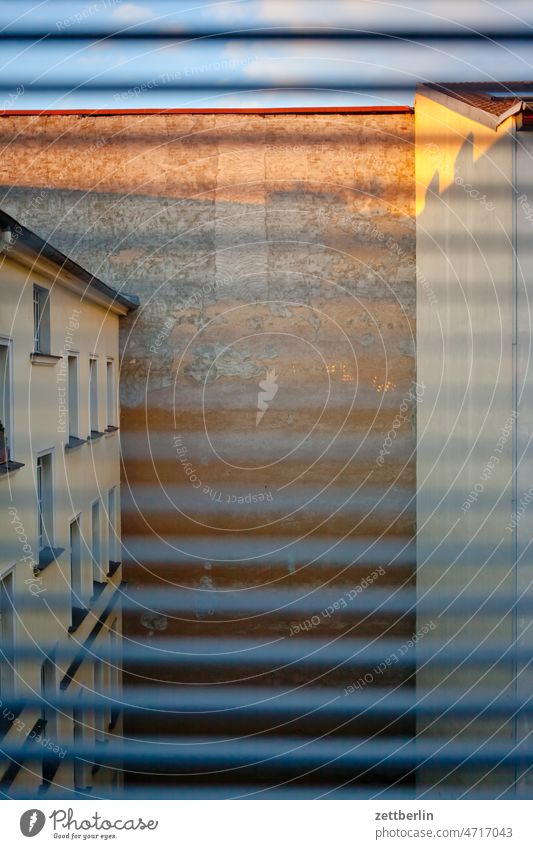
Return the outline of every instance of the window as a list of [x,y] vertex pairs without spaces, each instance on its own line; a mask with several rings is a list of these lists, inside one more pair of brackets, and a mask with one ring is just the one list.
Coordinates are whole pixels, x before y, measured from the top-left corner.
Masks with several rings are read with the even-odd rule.
[[46,354],[50,354],[50,327],[49,304],[49,291],[41,286],[33,285],[33,309],[34,331],[34,352]]
[[[103,740],[106,732],[106,721],[108,713],[106,707],[102,704],[97,704],[94,713],[95,739],[99,741]],[[95,699],[101,698],[104,692],[104,669],[102,660],[94,662],[94,691]]]
[[79,437],[79,398],[78,375],[78,357],[70,355],[68,357],[68,435],[71,437]]
[[97,362],[97,358],[90,358],[89,363],[89,407],[90,429],[91,434],[95,434],[99,432],[98,423],[98,383]]
[[4,575],[0,581],[0,639],[2,650],[7,656],[0,664],[0,695],[2,699],[7,696],[13,693],[14,685],[13,655],[14,647],[14,624],[13,601],[13,572]]
[[71,590],[72,626],[75,626],[79,613],[84,608],[83,599],[82,565],[81,554],[81,542],[80,517],[78,516],[70,525],[70,556]]
[[[74,750],[75,752],[84,744],[84,714],[81,706],[76,706],[73,710],[73,736]],[[74,757],[73,770],[74,785],[75,789],[85,789],[87,784],[86,777],[86,763],[82,758]]]
[[38,548],[40,554],[44,549],[53,547],[53,492],[52,469],[52,453],[48,453],[37,457],[36,476],[37,502],[38,522]]
[[11,400],[11,361],[9,344],[0,340],[0,464],[5,463],[11,458],[10,449],[12,449],[11,438],[12,429],[11,416],[12,405]]
[[110,729],[115,726],[120,713],[121,695],[120,689],[121,673],[121,664],[119,654],[119,638],[117,620],[115,619],[111,625],[110,634],[110,695],[112,700]]
[[55,698],[56,690],[55,665],[52,660],[48,659],[41,664],[41,717],[46,723],[46,732],[47,736],[56,737],[56,720],[57,716],[55,708],[49,702]]
[[[56,696],[56,668],[55,663],[50,659],[46,659],[41,666],[41,717],[45,726],[44,733],[47,738],[54,742],[57,740],[57,711],[53,703]],[[58,756],[51,749],[45,748],[43,752],[42,765],[42,776],[43,782],[51,782],[59,764]]]
[[114,378],[114,365],[113,360],[108,359],[106,365],[107,391],[107,427],[112,428],[116,426],[116,412]]
[[120,547],[118,533],[118,498],[117,487],[112,487],[108,493],[108,503],[107,507],[108,519],[108,553],[110,565],[120,561]]
[[105,580],[103,573],[102,564],[101,524],[101,510],[100,499],[92,504],[91,517],[92,521],[91,530],[91,552],[93,568],[93,582],[101,582]]

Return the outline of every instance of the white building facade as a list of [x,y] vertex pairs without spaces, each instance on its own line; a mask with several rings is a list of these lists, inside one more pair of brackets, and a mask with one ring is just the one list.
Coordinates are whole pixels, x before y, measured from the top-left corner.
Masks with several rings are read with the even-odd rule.
[[513,751],[515,757],[487,764],[475,760],[456,770],[430,764],[422,772],[435,793],[446,792],[447,784],[466,792],[509,793],[530,798],[533,776],[529,757],[517,756],[518,748],[530,743],[531,712],[516,709],[516,704],[527,705],[531,694],[532,610],[533,468],[532,367],[533,225],[533,82],[497,84],[459,83],[420,86],[415,107],[417,198],[417,378],[426,388],[417,412],[417,578],[419,623],[435,618],[435,661],[418,663],[417,682],[420,699],[436,693],[452,705],[466,693],[484,705],[499,699],[504,709],[465,716],[451,711],[419,720],[418,740],[430,736],[488,750],[497,743]]
[[[109,739],[121,736],[121,626],[120,461],[118,387],[119,365],[119,319],[136,306],[134,299],[116,292],[9,217],[0,212],[0,422],[0,623],[2,652],[0,682],[0,747],[9,755],[0,759],[0,788],[7,793],[27,792],[30,797],[72,790],[87,792],[101,785],[120,786],[120,770],[100,765],[98,753]],[[84,760],[74,757],[74,747],[91,746],[95,756]]]

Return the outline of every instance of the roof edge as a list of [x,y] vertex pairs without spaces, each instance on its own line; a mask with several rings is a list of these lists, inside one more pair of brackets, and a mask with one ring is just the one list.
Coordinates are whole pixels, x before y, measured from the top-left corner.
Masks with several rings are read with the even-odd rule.
[[425,83],[417,85],[416,89],[416,93],[429,98],[442,105],[460,114],[492,129],[496,131],[498,128],[507,118],[524,110],[525,104],[523,100],[517,98],[516,103],[504,112],[498,116],[489,113],[480,108],[464,102],[450,92],[449,94],[436,84]]
[[282,114],[412,114],[414,110],[413,106],[403,105],[389,105],[383,106],[340,106],[306,107],[243,108],[239,107],[229,108],[177,108],[99,109],[33,110],[0,110],[0,117],[31,116],[65,116],[96,117],[136,115],[196,114],[200,115],[221,114],[254,114],[259,115]]
[[19,242],[38,258],[43,257],[59,268],[71,274],[79,280],[86,284],[88,288],[110,300],[112,305],[117,304],[125,308],[127,312],[137,309],[140,303],[138,297],[118,291],[93,275],[87,270],[46,241],[31,231],[3,210],[0,210],[0,228],[13,230],[16,235],[16,240],[12,246],[7,246],[3,255],[9,257],[10,253],[15,254],[16,246]]

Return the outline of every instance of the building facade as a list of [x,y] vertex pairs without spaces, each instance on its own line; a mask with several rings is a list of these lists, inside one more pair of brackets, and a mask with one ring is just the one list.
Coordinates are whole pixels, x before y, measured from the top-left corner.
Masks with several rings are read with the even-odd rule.
[[[98,747],[121,732],[120,699],[121,582],[119,404],[119,319],[135,307],[135,301],[115,291],[3,212],[0,216],[1,239],[0,386],[2,433],[0,464],[0,622],[3,653],[0,684],[0,730],[4,757],[0,764],[0,786],[5,793],[52,794],[60,788],[86,790],[101,783],[120,784],[120,772],[99,768]],[[94,758],[86,761],[72,757],[72,744],[93,746]],[[100,706],[93,702],[99,695],[105,702]],[[90,695],[91,708],[83,702]]]
[[[432,693],[456,704],[466,695],[488,705],[498,699],[509,708],[499,713],[482,712],[469,720],[448,711],[419,721],[419,739],[452,740],[468,747],[498,744],[512,748],[525,744],[531,732],[531,716],[510,706],[530,699],[532,681],[530,672],[533,574],[530,551],[533,534],[532,493],[532,329],[531,312],[533,270],[532,205],[532,82],[517,83],[428,85],[419,87],[415,107],[417,203],[417,376],[427,387],[417,418],[417,580],[419,624],[426,620],[429,608],[439,613],[434,634],[439,661],[419,665],[417,673],[418,694],[422,700]],[[485,792],[531,793],[530,758],[520,762],[457,769],[426,767],[422,777],[445,793],[448,785]]]

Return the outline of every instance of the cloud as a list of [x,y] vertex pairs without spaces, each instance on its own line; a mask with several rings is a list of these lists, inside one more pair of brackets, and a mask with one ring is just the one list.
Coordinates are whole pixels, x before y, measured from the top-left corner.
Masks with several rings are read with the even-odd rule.
[[155,13],[151,8],[131,3],[123,3],[112,13],[112,17],[126,23],[134,23],[151,19],[155,17]]
[[211,4],[203,11],[203,16],[208,19],[212,19],[221,20],[223,23],[246,19],[254,9],[253,4],[247,3],[242,4],[241,0],[223,0],[223,2]]
[[418,26],[444,28],[457,24],[479,29],[488,26],[517,27],[522,22],[533,23],[533,8],[530,0],[497,0],[491,3],[484,0],[471,0],[461,3],[452,3],[448,0],[328,0],[327,4],[315,0],[300,0],[292,3],[287,0],[251,0],[232,4],[220,3],[217,16],[227,18],[245,16],[249,25],[285,26],[299,28],[306,26],[342,26],[367,28],[379,31],[388,27],[409,28]]
[[301,5],[288,3],[284,0],[261,0],[257,4],[256,9],[259,21],[274,21],[280,25],[300,27],[306,23],[305,19],[302,15],[302,11],[316,11],[312,8],[303,10]]

